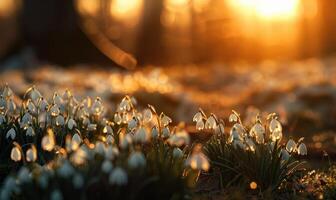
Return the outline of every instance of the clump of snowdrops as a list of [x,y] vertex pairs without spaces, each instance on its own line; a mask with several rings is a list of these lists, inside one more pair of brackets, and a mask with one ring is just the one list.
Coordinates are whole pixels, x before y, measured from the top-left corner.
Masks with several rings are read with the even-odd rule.
[[229,117],[229,121],[231,128],[225,132],[224,120],[219,119],[212,113],[209,117],[201,110],[194,116],[193,121],[196,122],[196,129],[200,131],[204,129],[214,132],[212,138],[205,144],[204,149],[206,156],[210,159],[211,169],[209,173],[218,177],[220,186],[222,188],[233,186],[239,186],[246,189],[258,192],[262,192],[266,191],[275,192],[280,191],[286,185],[286,181],[291,181],[294,176],[300,177],[300,173],[304,170],[303,166],[304,162],[299,159],[308,153],[302,137],[296,143],[293,139],[289,139],[286,144],[282,140],[283,133],[282,126],[275,113],[269,114],[267,118],[263,120],[258,114],[254,121],[249,127],[244,125],[239,114],[234,110]]
[[49,199],[56,200],[73,198],[82,199],[105,199],[110,198],[121,199],[184,199],[189,198],[190,190],[194,185],[201,170],[209,170],[209,163],[207,158],[202,152],[202,146],[198,144],[190,144],[189,136],[182,125],[172,126],[172,120],[163,113],[159,114],[152,105],[138,111],[135,98],[127,96],[123,98],[114,113],[108,113],[99,97],[92,99],[88,97],[80,101],[75,98],[68,89],[63,95],[55,93],[49,102],[35,87],[29,88],[24,95],[20,107],[15,104],[17,98],[7,84],[0,95],[0,141],[1,177],[5,177],[0,192],[0,199]]

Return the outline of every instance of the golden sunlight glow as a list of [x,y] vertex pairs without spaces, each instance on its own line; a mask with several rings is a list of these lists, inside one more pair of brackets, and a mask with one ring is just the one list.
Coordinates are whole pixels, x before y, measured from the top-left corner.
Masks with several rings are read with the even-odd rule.
[[296,16],[298,11],[299,5],[300,4],[299,0],[233,0],[232,3],[236,8],[241,9],[241,12],[251,12],[255,15],[261,18],[266,19],[271,19],[278,20],[291,18]]
[[14,12],[16,8],[14,7],[20,2],[13,0],[0,0],[0,17],[5,17],[9,16]]
[[171,26],[175,27],[186,28],[190,25],[191,18],[190,7],[190,0],[164,0],[164,10],[162,14],[160,19],[162,24],[163,25],[167,27]]
[[143,0],[113,0],[111,4],[110,12],[112,16],[118,19],[133,19],[139,17],[139,16],[141,13],[143,6]]
[[97,14],[99,6],[99,2],[95,0],[78,0],[77,3],[78,9],[80,13],[86,14],[93,15]]
[[166,0],[165,2],[165,6],[169,9],[173,9],[180,8],[186,6],[188,6],[189,2],[189,0]]

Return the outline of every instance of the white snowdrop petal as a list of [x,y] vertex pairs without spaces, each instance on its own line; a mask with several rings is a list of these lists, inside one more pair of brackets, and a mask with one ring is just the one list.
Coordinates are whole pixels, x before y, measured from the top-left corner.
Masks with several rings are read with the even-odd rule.
[[298,155],[307,155],[307,148],[305,144],[303,143],[301,143],[298,148]]
[[197,122],[203,119],[203,116],[201,112],[197,112],[194,116],[193,118],[193,122]]
[[103,172],[106,173],[110,173],[113,168],[113,166],[110,160],[104,160],[101,167]]
[[290,139],[287,143],[286,146],[286,150],[289,152],[294,152],[296,149],[296,144],[294,140]]
[[26,153],[26,160],[29,162],[35,162],[37,158],[37,153],[36,148],[29,148]]
[[216,121],[214,117],[212,116],[211,116],[206,120],[205,127],[207,129],[215,129],[217,124],[216,125]]
[[237,122],[238,121],[238,117],[234,114],[232,113],[229,117],[229,122]]
[[136,152],[132,153],[128,159],[128,166],[132,169],[138,168],[140,167],[144,167],[146,165],[146,161],[144,155],[140,152]]
[[143,113],[144,113],[143,118],[144,122],[148,123],[149,122],[152,120],[152,115],[153,117],[152,112],[150,109],[145,109]]
[[198,121],[197,121],[196,125],[196,129],[199,131],[204,129],[205,125],[203,121],[204,120],[200,120]]
[[13,147],[11,151],[11,152],[10,156],[13,161],[17,162],[21,160],[22,158],[21,152],[19,148],[17,147]]
[[127,173],[121,168],[119,167],[115,168],[110,174],[109,179],[109,183],[111,184],[115,184],[120,186],[122,185],[126,185],[128,181]]
[[279,131],[282,132],[282,126],[280,122],[276,119],[272,119],[269,126],[269,129],[271,133],[275,131]]
[[16,132],[14,128],[12,128],[7,132],[6,137],[8,139],[14,140],[16,136]]

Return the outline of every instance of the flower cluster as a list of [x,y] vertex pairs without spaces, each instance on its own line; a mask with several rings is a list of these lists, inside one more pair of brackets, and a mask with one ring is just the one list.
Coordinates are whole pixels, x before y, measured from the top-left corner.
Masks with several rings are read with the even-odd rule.
[[[50,102],[33,86],[24,94],[21,107],[17,106],[15,102],[17,98],[7,84],[0,97],[0,121],[1,143],[1,161],[8,164],[8,169],[13,172],[17,172],[16,176],[8,175],[0,192],[0,199],[7,199],[14,197],[36,198],[38,194],[48,199],[66,199],[77,191],[82,191],[84,198],[100,198],[91,195],[98,194],[88,192],[93,188],[102,194],[115,198],[124,197],[134,198],[135,193],[128,191],[124,188],[132,189],[145,197],[151,197],[170,198],[174,196],[184,197],[190,186],[189,179],[194,180],[200,170],[208,170],[210,164],[198,145],[194,147],[190,142],[189,135],[182,126],[173,127],[171,118],[163,113],[159,114],[152,105],[140,110],[136,108],[137,103],[134,97],[125,96],[112,115],[107,111],[99,97],[92,99],[88,97],[80,101],[75,98],[68,89],[62,96],[55,92]],[[171,187],[163,192],[159,188],[155,194],[150,187],[160,188],[167,184]],[[102,186],[96,189],[96,184]],[[43,191],[37,194],[36,191]]]
[[219,170],[220,176],[220,182],[222,187],[229,186],[233,184],[240,184],[247,185],[253,182],[253,186],[257,185],[263,190],[270,188],[276,191],[284,180],[293,173],[300,170],[303,163],[297,160],[298,156],[307,155],[307,150],[306,146],[303,142],[303,138],[299,139],[297,143],[292,139],[288,140],[287,144],[282,144],[283,131],[282,126],[275,113],[270,114],[263,120],[258,114],[255,118],[255,121],[249,126],[243,125],[240,115],[234,110],[228,120],[232,126],[228,132],[224,132],[224,121],[219,119],[213,114],[208,118],[201,109],[194,117],[196,124],[196,129],[202,130],[203,126],[199,125],[205,121],[205,128],[212,129],[214,133],[213,137],[209,140],[205,146],[205,152],[209,159],[214,172]]

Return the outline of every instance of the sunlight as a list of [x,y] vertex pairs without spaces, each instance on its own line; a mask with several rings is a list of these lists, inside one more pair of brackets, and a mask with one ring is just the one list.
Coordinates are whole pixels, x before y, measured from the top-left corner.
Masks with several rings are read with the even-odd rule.
[[128,18],[131,19],[138,17],[141,12],[143,5],[143,1],[141,0],[115,0],[111,2],[111,7],[110,11],[111,15],[117,18],[122,19]]
[[235,0],[231,2],[242,12],[254,12],[252,13],[260,18],[269,20],[270,19],[274,20],[289,19],[295,17],[297,14],[299,6],[299,0]]

